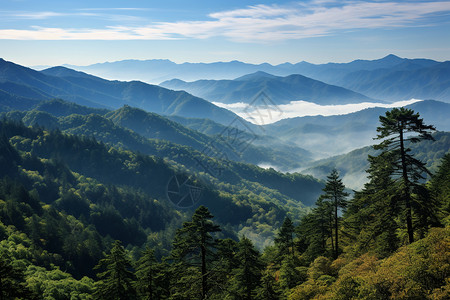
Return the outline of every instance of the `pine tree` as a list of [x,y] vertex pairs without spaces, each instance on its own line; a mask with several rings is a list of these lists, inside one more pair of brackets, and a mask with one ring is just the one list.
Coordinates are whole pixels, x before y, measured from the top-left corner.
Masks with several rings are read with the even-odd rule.
[[347,234],[351,235],[355,241],[354,246],[356,251],[360,253],[366,251],[369,247],[375,250],[380,256],[385,257],[394,252],[398,247],[399,241],[396,232],[398,228],[397,220],[400,210],[398,198],[396,191],[398,188],[395,182],[390,176],[393,166],[391,162],[392,157],[389,153],[385,153],[377,157],[369,156],[368,159],[370,166],[367,171],[369,182],[366,183],[362,191],[356,192],[353,198],[349,203],[344,216],[347,227]]
[[211,234],[220,231],[220,227],[212,222],[213,216],[205,206],[201,206],[195,211],[191,221],[184,223],[182,228],[177,231],[173,245],[172,257],[175,261],[175,268],[182,280],[187,280],[186,276],[190,277],[194,276],[193,281],[190,282],[191,287],[194,284],[196,273],[185,274],[188,267],[192,267],[197,271],[200,277],[201,285],[201,299],[206,299],[208,294],[209,287],[209,283],[208,279],[212,270],[210,265],[214,259],[217,246],[217,241]]
[[279,250],[280,257],[288,255],[294,256],[294,237],[295,229],[294,225],[289,217],[286,217],[276,237],[275,238],[275,244]]
[[209,278],[210,279],[212,288],[215,290],[211,292],[221,296],[227,287],[227,284],[233,276],[233,270],[239,266],[239,262],[236,256],[238,249],[238,242],[228,238],[218,240],[216,259],[214,263],[215,267],[214,271]]
[[234,270],[234,276],[231,282],[231,293],[235,299],[241,299],[250,300],[255,298],[256,292],[256,288],[260,285],[263,266],[260,260],[260,254],[249,239],[243,236],[238,245],[238,251],[236,255],[239,262],[239,267]]
[[144,299],[148,300],[155,299],[165,299],[168,295],[168,290],[167,283],[169,280],[169,276],[167,268],[165,267],[165,263],[158,263],[156,259],[154,254],[154,250],[148,248],[142,252],[142,256],[138,261],[136,265],[136,274],[135,272],[137,278],[135,286],[140,299]]
[[446,224],[450,224],[450,153],[447,153],[442,159],[441,165],[436,173],[430,182],[430,188],[431,197],[436,201],[439,206],[440,210],[440,215],[441,223]]
[[297,260],[295,257],[288,256],[283,259],[281,264],[279,280],[280,287],[287,293],[288,293],[290,289],[300,284],[303,279],[301,274],[296,267],[300,265],[298,258]]
[[[430,132],[436,129],[431,125],[425,125],[422,119],[419,118],[419,114],[410,109],[402,108],[395,108],[387,112],[385,116],[380,116],[380,121],[381,125],[377,129],[378,134],[376,138],[384,140],[373,148],[382,150],[381,156],[390,156],[390,161],[393,165],[391,176],[400,178],[401,198],[405,207],[406,225],[408,235],[408,239],[411,244],[414,240],[414,233],[412,221],[412,194],[414,188],[423,177],[423,173],[429,173],[424,163],[414,158],[410,153],[410,149],[406,147],[405,142],[410,142],[415,143],[424,140],[434,140]],[[418,134],[418,136],[410,135],[412,134]]]
[[270,266],[269,266],[262,272],[261,285],[255,290],[257,291],[256,298],[256,299],[263,300],[277,300],[281,298],[281,295],[279,291],[280,287],[279,288],[279,283],[275,280],[274,276],[274,272]]
[[[345,209],[347,205],[346,197],[350,194],[345,192],[345,187],[340,178],[337,170],[333,169],[331,173],[327,178],[327,180],[324,190],[323,188],[324,194],[320,196],[323,200],[331,202],[331,205],[333,209],[333,214],[332,218],[334,230],[334,244],[333,246],[334,258],[337,258],[339,254],[339,217],[338,213],[340,209]],[[333,239],[333,236],[330,237]]]
[[326,256],[328,252],[327,242],[332,236],[332,225],[333,211],[331,202],[326,201],[321,197],[315,202],[315,206],[312,211],[301,219],[299,225],[296,229],[298,239],[297,243],[297,248],[300,252],[304,252],[304,258],[308,261],[312,261],[319,256]]
[[96,289],[95,293],[98,299],[112,299],[116,300],[129,299],[135,299],[135,291],[133,286],[135,277],[132,271],[132,266],[120,241],[115,241],[109,254],[105,255],[105,258],[101,259],[98,264],[94,269],[104,269],[105,271],[97,274],[100,280],[96,284]]

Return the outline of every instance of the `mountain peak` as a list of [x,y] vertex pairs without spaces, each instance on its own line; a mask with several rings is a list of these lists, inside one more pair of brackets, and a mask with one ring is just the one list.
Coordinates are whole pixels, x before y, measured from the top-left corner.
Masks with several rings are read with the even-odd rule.
[[180,79],[176,78],[162,82],[158,85],[163,86],[166,84],[184,84],[187,82]]
[[404,60],[404,59],[397,56],[393,54],[390,54],[380,59],[380,61],[399,62],[400,62]]
[[239,77],[234,80],[239,81],[245,81],[258,79],[267,78],[276,78],[277,76],[261,71],[257,71],[257,72],[249,74]]
[[55,66],[57,67],[53,67],[42,70],[41,73],[48,75],[60,77],[70,77],[91,78],[95,78],[100,79],[97,77],[93,76],[86,73],[74,70],[70,68],[68,68],[64,66]]

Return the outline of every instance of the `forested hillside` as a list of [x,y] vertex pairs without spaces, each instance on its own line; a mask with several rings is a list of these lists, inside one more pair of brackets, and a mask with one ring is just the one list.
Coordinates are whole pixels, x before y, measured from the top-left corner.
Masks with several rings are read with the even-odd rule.
[[[0,295],[4,298],[47,299],[108,299],[112,296],[122,299],[427,299],[447,299],[450,294],[450,234],[449,230],[450,200],[450,154],[435,160],[432,177],[426,177],[426,158],[417,151],[409,151],[409,145],[426,145],[425,150],[447,135],[441,133],[430,135],[434,130],[409,109],[395,109],[379,119],[377,152],[369,156],[368,183],[353,195],[349,195],[338,171],[332,169],[324,184],[298,174],[284,174],[241,163],[234,163],[210,159],[224,168],[222,177],[192,170],[189,182],[202,192],[200,200],[191,208],[177,209],[166,195],[173,178],[186,179],[189,168],[171,160],[123,149],[117,140],[104,144],[91,137],[49,128],[71,121],[82,127],[89,123],[85,117],[97,120],[92,130],[114,122],[90,111],[77,115],[61,113],[59,118],[42,111],[9,113],[0,123],[0,233],[1,277]],[[315,183],[318,188],[315,205],[310,210],[296,200],[296,194],[309,191]],[[46,127],[27,127],[16,120],[28,121],[31,117],[47,120]],[[397,128],[397,118],[406,124]],[[399,131],[411,132],[404,136]],[[125,130],[116,126],[118,132]]]

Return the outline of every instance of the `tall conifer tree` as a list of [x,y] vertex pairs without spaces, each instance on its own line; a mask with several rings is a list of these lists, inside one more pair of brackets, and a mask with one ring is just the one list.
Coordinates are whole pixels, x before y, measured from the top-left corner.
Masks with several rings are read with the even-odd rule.
[[96,284],[96,290],[95,294],[98,299],[112,299],[116,300],[129,299],[135,299],[136,294],[133,286],[135,277],[131,269],[132,269],[131,263],[120,241],[115,241],[109,254],[106,255],[105,258],[101,259],[95,269],[102,269],[106,270],[96,275],[101,279]]
[[[202,299],[206,299],[208,294],[209,287],[209,283],[208,279],[211,271],[211,263],[214,258],[217,247],[217,241],[211,234],[222,230],[211,220],[213,216],[205,206],[201,206],[195,211],[191,221],[184,223],[182,228],[177,231],[173,245],[172,257],[176,262],[178,267],[178,271],[185,272],[187,267],[193,267],[200,273],[201,289],[201,295]],[[180,274],[181,276],[186,275],[193,275],[191,274]]]
[[412,195],[414,187],[418,184],[419,180],[424,178],[423,174],[428,172],[424,163],[413,157],[410,153],[411,150],[404,144],[408,142],[416,143],[422,140],[434,140],[430,133],[436,129],[431,125],[425,125],[423,119],[419,118],[419,114],[408,108],[395,108],[387,112],[385,116],[380,116],[380,125],[377,129],[378,134],[376,138],[384,140],[373,148],[383,150],[379,157],[389,156],[392,167],[392,172],[391,176],[400,178],[401,187],[401,198],[405,207],[406,227],[407,227],[408,239],[411,244],[414,240],[414,234],[412,220]]
[[275,238],[275,244],[276,244],[279,251],[280,256],[290,255],[294,256],[294,238],[295,228],[293,223],[289,217],[286,217],[276,237]]
[[263,266],[260,259],[260,254],[249,239],[243,236],[238,245],[238,250],[236,256],[239,262],[239,267],[234,270],[234,276],[231,282],[231,293],[235,299],[242,299],[249,300],[254,299],[256,292],[256,288],[260,285]]
[[[327,178],[327,180],[324,190],[323,188],[324,194],[320,195],[322,199],[330,202],[333,210],[333,214],[332,218],[334,227],[334,248],[333,246],[335,259],[339,254],[339,215],[338,213],[340,209],[346,208],[347,204],[346,198],[349,194],[345,191],[345,187],[340,178],[337,170],[333,169],[331,173]],[[333,241],[333,236],[331,236],[331,237]]]

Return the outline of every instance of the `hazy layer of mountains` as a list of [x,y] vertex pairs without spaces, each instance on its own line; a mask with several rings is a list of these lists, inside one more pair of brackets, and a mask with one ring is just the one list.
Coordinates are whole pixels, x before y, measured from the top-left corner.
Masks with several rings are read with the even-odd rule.
[[347,63],[312,64],[304,61],[295,64],[287,63],[276,65],[266,64],[250,64],[237,61],[210,63],[189,63],[177,64],[168,60],[128,60],[95,64],[88,66],[70,66],[68,67],[106,78],[125,80],[140,80],[151,83],[158,83],[176,78],[185,81],[234,79],[242,76],[260,71],[279,76],[288,76],[294,74],[299,74],[329,84],[340,86],[362,94],[371,98],[394,101],[414,98],[421,99],[433,99],[449,102],[450,90],[450,67],[449,62],[442,62],[426,59],[411,59],[401,58],[394,55],[389,55],[383,58],[375,60],[357,60]]
[[[349,188],[355,190],[361,190],[363,186],[368,180],[366,170],[369,168],[368,155],[376,156],[380,152],[375,150],[370,146],[366,146],[341,155],[331,157],[313,162],[306,168],[300,172],[304,174],[309,174],[324,181],[335,167],[339,171],[344,184]],[[434,141],[424,141],[415,144],[411,143],[407,144],[415,158],[425,163],[430,171],[434,174],[440,165],[439,159],[443,157],[450,149],[450,132],[437,132],[432,134]]]
[[[343,115],[325,116],[309,116],[286,119],[264,126],[268,135],[273,135],[286,142],[298,145],[307,150],[311,151],[318,156],[325,157],[332,155],[344,153],[357,148],[374,144],[373,138],[376,136],[376,129],[379,124],[379,116],[384,115],[388,108],[369,108],[357,112]],[[450,131],[450,104],[432,100],[425,100],[406,106],[419,113],[427,124],[434,124],[438,131]]]
[[255,73],[247,75],[231,80],[202,80],[191,82],[187,82],[177,79],[166,81],[160,84],[160,86],[175,90],[183,90],[202,98],[212,101],[230,104],[231,103],[241,102],[251,104],[257,94],[263,92],[275,104],[287,104],[292,101],[301,100],[323,105],[356,103],[365,102],[374,102],[375,100],[363,95],[341,87],[327,84],[301,75],[291,75],[284,77],[276,76],[260,71]]

